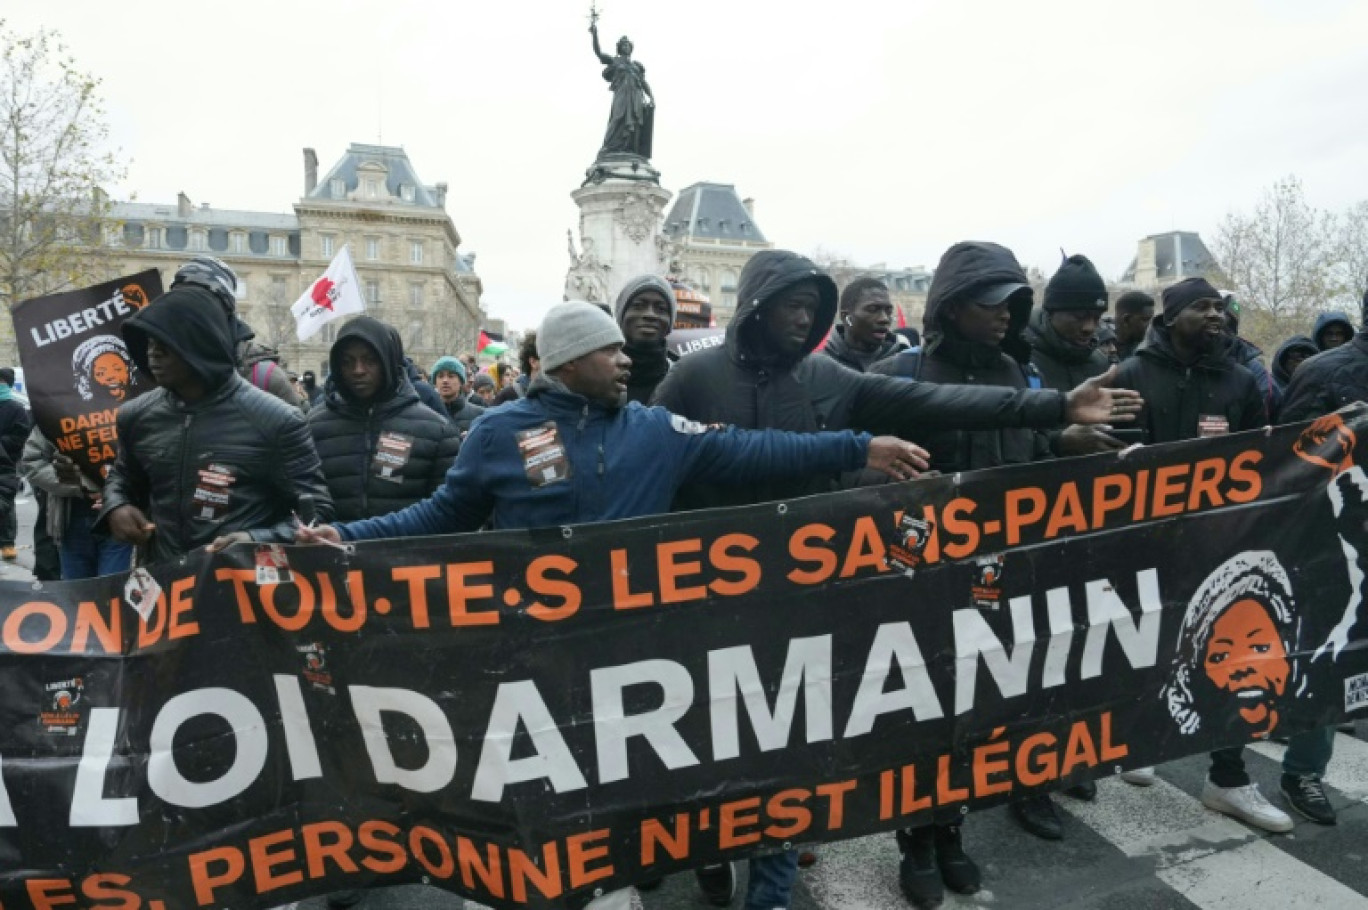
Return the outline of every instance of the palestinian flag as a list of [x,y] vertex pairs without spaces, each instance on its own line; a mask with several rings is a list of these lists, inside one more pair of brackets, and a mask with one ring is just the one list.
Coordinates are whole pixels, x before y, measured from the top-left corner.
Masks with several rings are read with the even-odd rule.
[[508,349],[501,334],[490,333],[482,329],[480,330],[477,345],[477,354],[497,357],[505,353]]

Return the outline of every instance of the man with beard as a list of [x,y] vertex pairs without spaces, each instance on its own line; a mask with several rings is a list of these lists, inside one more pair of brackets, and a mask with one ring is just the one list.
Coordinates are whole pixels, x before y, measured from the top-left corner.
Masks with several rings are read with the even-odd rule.
[[[1106,373],[1112,363],[1097,345],[1097,337],[1107,306],[1108,295],[1105,282],[1090,261],[1082,255],[1068,256],[1046,286],[1042,307],[1033,313],[1023,335],[1031,349],[1030,362],[1039,372],[1045,387],[1067,392],[1085,380]],[[1067,430],[1050,434],[1050,450],[1061,457],[1119,450],[1125,444],[1100,429],[1089,426],[1071,426]]]
[[150,372],[160,387],[120,407],[117,416],[118,453],[107,477],[97,529],[106,524],[114,539],[146,548],[149,562],[164,562],[183,555],[223,534],[253,528],[252,539],[268,542],[293,539],[291,515],[302,495],[312,496],[319,516],[331,517],[332,504],[302,412],[259,389],[238,375],[233,325],[216,295],[192,283],[181,283],[127,320],[121,329],[130,355],[139,369]]
[[[659,409],[627,401],[629,359],[623,354],[624,335],[612,317],[589,303],[571,302],[551,308],[538,331],[542,372],[531,384],[527,397],[489,412],[472,430],[444,484],[431,498],[389,516],[298,532],[300,542],[355,540],[475,531],[492,519],[494,529],[549,527],[665,513],[680,484],[703,478],[743,485],[775,476],[791,477],[868,467],[908,480],[926,466],[923,450],[899,440],[846,433],[804,434],[705,427]],[[631,888],[603,896],[589,905],[596,910],[628,908]]]
[[666,354],[666,338],[672,329],[677,313],[677,304],[673,289],[666,280],[654,275],[643,275],[629,281],[618,294],[614,310],[615,316],[625,339],[623,351],[631,361],[628,395],[629,400],[648,404],[655,390],[670,369],[670,362]]
[[[1097,378],[1066,394],[1052,390],[962,385],[940,385],[845,369],[828,356],[809,356],[828,333],[838,308],[835,282],[808,259],[789,251],[767,250],[756,254],[743,269],[738,286],[738,305],[723,346],[694,353],[677,363],[657,390],[654,403],[701,423],[814,432],[821,429],[858,429],[918,439],[935,430],[1048,429],[1066,424],[1126,420],[1140,407],[1134,392],[1107,389]],[[762,502],[832,491],[839,481],[834,476],[815,474],[796,478],[770,478],[752,485],[723,488],[715,482],[694,482],[681,490],[675,507],[682,510]],[[1021,269],[1009,252],[993,244],[961,244],[962,265],[941,281],[940,293],[950,300],[989,285],[1023,283]],[[761,910],[788,905],[797,867],[796,850],[752,858],[746,910]],[[699,879],[709,900],[722,907],[728,903],[722,884]]]
[[[1121,365],[1117,381],[1138,390],[1145,402],[1139,422],[1147,442],[1153,444],[1214,436],[1258,428],[1267,424],[1265,404],[1253,374],[1230,358],[1223,295],[1204,278],[1189,278],[1163,290],[1162,311],[1152,322],[1146,339],[1134,356]],[[1268,831],[1284,832],[1292,828],[1292,820],[1264,798],[1245,770],[1241,746],[1212,751],[1210,771],[1201,796],[1203,805]]]
[[1154,315],[1154,298],[1143,291],[1133,290],[1120,295],[1115,303],[1115,325],[1119,358],[1123,361],[1129,359],[1144,339]]
[[878,279],[864,276],[849,283],[840,295],[838,322],[823,351],[841,363],[859,372],[866,372],[877,363],[887,360],[908,346],[906,341],[892,330],[894,310],[886,285]]

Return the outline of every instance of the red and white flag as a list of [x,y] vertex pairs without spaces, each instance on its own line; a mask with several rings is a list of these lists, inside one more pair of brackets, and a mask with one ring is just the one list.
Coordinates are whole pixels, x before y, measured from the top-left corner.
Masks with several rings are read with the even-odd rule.
[[328,323],[345,316],[365,312],[365,303],[360,284],[347,244],[336,255],[323,275],[310,286],[290,308],[297,322],[297,336],[300,341],[306,341]]

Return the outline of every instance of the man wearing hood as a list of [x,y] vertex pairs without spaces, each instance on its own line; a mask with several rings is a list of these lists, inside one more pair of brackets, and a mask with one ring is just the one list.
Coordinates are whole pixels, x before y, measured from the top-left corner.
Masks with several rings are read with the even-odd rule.
[[1314,324],[1312,338],[1320,351],[1324,352],[1346,344],[1355,336],[1354,326],[1347,314],[1341,311],[1332,311],[1318,315]]
[[[1108,292],[1104,281],[1091,262],[1080,254],[1066,258],[1046,286],[1042,306],[1031,315],[1023,336],[1031,349],[1030,362],[1039,372],[1045,387],[1067,392],[1085,380],[1106,373],[1112,363],[1098,345],[1098,337],[1108,305]],[[1125,446],[1121,441],[1096,428],[1084,426],[1074,426],[1050,435],[1051,452],[1064,457],[1119,450]]]
[[[1145,403],[1140,422],[1148,443],[1154,444],[1229,434],[1265,426],[1268,421],[1264,400],[1253,374],[1232,359],[1225,313],[1226,298],[1204,278],[1189,278],[1163,290],[1162,311],[1153,321],[1145,341],[1133,357],[1122,364],[1117,381],[1140,391]],[[1265,799],[1245,769],[1241,746],[1212,751],[1209,775],[1201,795],[1203,805],[1268,831],[1284,832],[1292,828],[1292,819]]]
[[253,540],[292,540],[291,514],[301,496],[312,496],[319,517],[330,518],[333,508],[302,412],[253,386],[238,375],[233,327],[215,294],[192,284],[180,284],[128,319],[121,330],[133,363],[156,379],[160,387],[122,406],[117,413],[118,451],[104,486],[103,509],[98,520],[116,539],[146,548],[150,563],[177,558],[225,533],[253,529]]
[[[1107,389],[1095,379],[1066,395],[1053,390],[937,384],[849,370],[828,356],[809,357],[829,331],[838,308],[834,281],[805,257],[788,251],[768,250],[756,254],[743,269],[738,286],[738,308],[722,346],[695,353],[677,363],[657,390],[653,403],[701,423],[813,432],[824,429],[855,429],[919,439],[936,430],[993,430],[1022,427],[1053,428],[1070,422],[1093,423],[1125,418],[1140,407],[1134,393]],[[746,486],[723,487],[714,482],[694,482],[683,488],[675,501],[678,510],[756,503],[832,491],[838,482],[834,475],[811,473],[797,478],[769,478]],[[928,309],[982,285],[1018,282],[1024,276],[1011,254],[993,244],[961,244],[957,253],[962,265],[939,282],[937,294],[928,299]],[[752,858],[747,910],[787,906],[797,870],[797,853],[790,851]]]
[[350,521],[391,513],[427,497],[438,487],[460,448],[457,427],[422,403],[407,374],[401,341],[393,328],[369,316],[360,316],[345,324],[330,351],[324,406],[314,410],[307,420],[332,497],[336,519]]
[[1319,353],[1318,347],[1309,336],[1296,335],[1283,342],[1278,348],[1273,358],[1271,375],[1277,391],[1279,400],[1283,398],[1294,374],[1303,362]]
[[1254,377],[1263,402],[1268,422],[1275,416],[1280,406],[1280,391],[1263,362],[1263,351],[1257,345],[1240,335],[1241,306],[1237,297],[1232,293],[1224,293],[1226,330],[1229,357],[1234,362],[1246,368]]
[[447,354],[437,360],[431,371],[435,387],[446,409],[448,417],[456,428],[460,436],[464,438],[475,418],[484,413],[485,408],[472,402],[466,395],[466,366],[458,359]]
[[[473,428],[444,484],[432,497],[402,511],[376,519],[300,531],[301,542],[355,540],[475,531],[490,521],[495,529],[549,527],[664,513],[681,485],[701,477],[719,478],[735,484],[753,484],[774,475],[789,476],[871,467],[905,480],[926,466],[920,449],[899,440],[849,433],[800,434],[703,426],[626,399],[630,360],[623,354],[624,335],[613,318],[592,304],[571,301],[551,308],[537,331],[543,372],[531,383],[527,397],[488,412]],[[593,909],[628,908],[631,888],[607,894],[590,904]]]
[[869,371],[875,364],[887,360],[908,347],[906,340],[892,331],[894,309],[886,285],[877,278],[863,277],[851,281],[840,294],[838,321],[823,350],[827,354],[846,366],[859,372]]
[[202,255],[193,258],[178,269],[172,281],[172,289],[186,285],[199,287],[210,292],[221,304],[232,326],[236,368],[241,376],[255,386],[291,405],[302,408],[303,403],[289,379],[286,371],[279,366],[278,352],[255,341],[256,332],[238,317],[236,305],[238,282],[235,272],[218,258]]
[[630,280],[618,294],[614,309],[615,318],[625,338],[624,352],[632,362],[628,388],[628,400],[647,404],[670,368],[670,361],[666,354],[666,340],[673,327],[677,312],[677,302],[673,289],[665,279],[648,274]]
[[[820,429],[855,429],[912,439],[942,429],[1054,428],[1065,424],[1124,420],[1140,409],[1134,393],[1090,381],[1072,392],[910,382],[889,376],[851,371],[825,356],[809,357],[830,329],[837,310],[837,291],[832,279],[801,254],[768,249],[753,256],[741,273],[736,316],[727,328],[725,345],[695,353],[677,362],[658,389],[652,402],[700,423],[813,432]],[[755,503],[831,491],[836,478],[816,475],[786,480],[775,479],[741,489],[694,483],[682,490],[677,505],[680,510]],[[990,244],[966,244],[963,251],[964,269],[944,281],[940,293],[947,298],[962,294],[968,286],[1014,281],[1021,272],[1013,258],[1009,268]]]

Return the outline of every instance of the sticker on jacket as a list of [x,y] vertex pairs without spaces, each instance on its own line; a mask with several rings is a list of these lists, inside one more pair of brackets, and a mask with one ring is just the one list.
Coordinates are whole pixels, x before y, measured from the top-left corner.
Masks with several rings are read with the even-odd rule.
[[1205,438],[1228,435],[1230,430],[1229,420],[1223,415],[1199,415],[1198,424],[1198,438]]
[[572,475],[571,465],[556,424],[552,421],[537,427],[517,432],[515,435],[526,473],[533,486],[538,488],[557,483],[568,481]]
[[231,499],[231,490],[237,479],[232,467],[215,463],[211,463],[204,468],[199,469],[197,484],[192,497],[193,514],[200,519],[212,521],[221,520],[227,513]]
[[380,434],[372,464],[372,472],[377,479],[400,484],[403,480],[403,470],[411,458],[414,440],[410,435],[387,431]]

